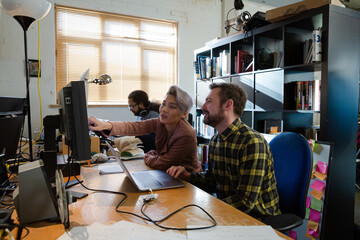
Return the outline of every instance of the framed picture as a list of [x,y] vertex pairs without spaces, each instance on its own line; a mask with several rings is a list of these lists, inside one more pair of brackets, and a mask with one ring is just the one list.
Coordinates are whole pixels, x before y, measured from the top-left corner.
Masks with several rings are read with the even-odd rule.
[[[29,76],[32,77],[38,77],[39,69],[39,61],[37,60],[30,59],[28,60],[29,70]],[[41,70],[39,76],[40,78],[41,76]]]

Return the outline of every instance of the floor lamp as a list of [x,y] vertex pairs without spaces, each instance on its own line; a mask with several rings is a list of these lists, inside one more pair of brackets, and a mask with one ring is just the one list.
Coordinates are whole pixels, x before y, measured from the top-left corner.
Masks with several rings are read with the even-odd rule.
[[30,103],[29,86],[30,82],[29,73],[28,59],[27,44],[27,31],[32,23],[46,16],[51,8],[51,4],[46,0],[1,0],[1,5],[3,9],[8,15],[12,17],[20,24],[23,29],[24,33],[24,41],[26,78],[26,93],[27,105],[28,125],[29,145],[30,157],[30,161],[33,161],[32,140],[31,118],[30,109]]

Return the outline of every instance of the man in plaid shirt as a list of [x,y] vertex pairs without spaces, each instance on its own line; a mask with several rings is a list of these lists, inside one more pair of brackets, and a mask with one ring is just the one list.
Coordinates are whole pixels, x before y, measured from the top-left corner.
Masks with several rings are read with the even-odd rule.
[[279,201],[273,163],[273,158],[268,144],[261,134],[253,130],[241,121],[240,116],[242,115],[246,101],[246,93],[237,85],[229,83],[214,83],[210,85],[211,91],[202,107],[204,118],[204,123],[215,128],[217,132],[211,140],[209,148],[208,167],[206,172],[198,173],[188,173],[183,166],[174,166],[168,169],[166,172],[175,177],[180,177],[185,179],[197,186],[211,193],[216,193],[218,198],[240,210],[260,220],[265,216],[280,214]]

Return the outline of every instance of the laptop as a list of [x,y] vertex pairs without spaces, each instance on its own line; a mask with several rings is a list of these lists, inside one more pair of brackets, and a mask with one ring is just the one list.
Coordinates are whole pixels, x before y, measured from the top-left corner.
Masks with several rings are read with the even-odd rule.
[[122,160],[120,158],[118,154],[112,146],[107,142],[106,143],[109,148],[111,152],[115,157],[118,163],[124,171],[129,179],[133,182],[140,192],[141,191],[160,190],[167,189],[184,187],[185,185],[183,182],[177,179],[162,171],[158,170],[150,170],[134,172],[129,172]]

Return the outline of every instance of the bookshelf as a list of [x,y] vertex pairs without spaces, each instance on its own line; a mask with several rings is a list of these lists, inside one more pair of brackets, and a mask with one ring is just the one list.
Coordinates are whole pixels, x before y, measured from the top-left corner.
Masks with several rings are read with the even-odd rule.
[[[230,82],[240,85],[246,92],[248,98],[244,112],[241,118],[247,125],[260,132],[267,132],[276,129],[271,127],[271,123],[277,126],[278,132],[291,131],[300,133],[309,138],[313,136],[314,130],[319,131],[317,140],[334,143],[333,156],[329,170],[327,190],[324,205],[325,211],[322,217],[321,239],[353,239],[354,193],[358,110],[360,59],[360,12],[336,6],[331,4],[307,11],[301,14],[283,21],[270,24],[246,33],[236,34],[209,42],[204,47],[194,51],[194,62],[198,61],[199,57],[207,57],[210,61],[215,58],[222,58],[221,66],[209,64],[221,68],[216,70],[210,69],[212,74],[204,77],[195,77],[196,119],[195,127],[199,135],[205,138],[211,137],[204,132],[201,120],[201,107],[209,91],[208,84],[221,81]],[[310,44],[314,30],[321,29],[322,38],[321,45],[321,58],[309,58]],[[242,62],[244,53],[248,53],[246,63]],[[226,70],[222,72],[222,66],[226,66]],[[222,57],[227,52],[226,58]]]

